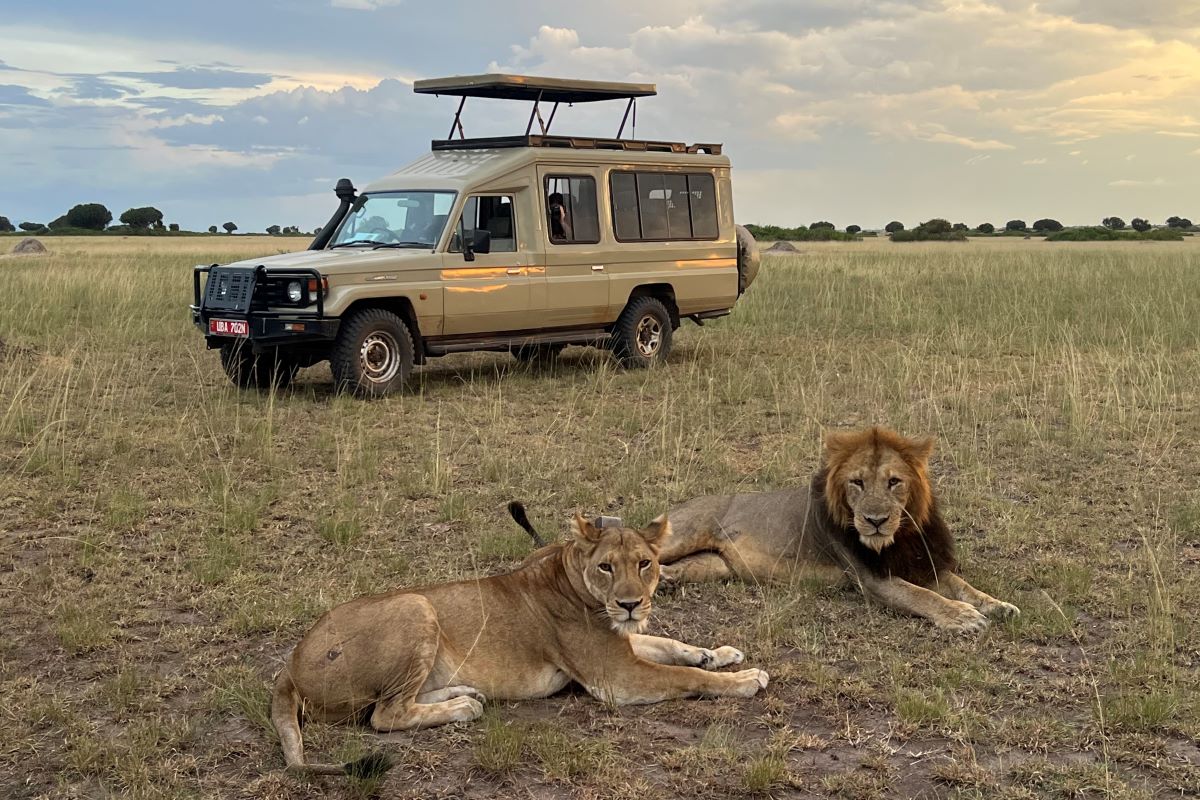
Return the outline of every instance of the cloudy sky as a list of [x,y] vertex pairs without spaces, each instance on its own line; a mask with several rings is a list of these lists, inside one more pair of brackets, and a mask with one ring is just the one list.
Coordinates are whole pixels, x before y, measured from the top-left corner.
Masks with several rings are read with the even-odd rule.
[[[534,0],[496,5],[460,0],[210,0],[205,4],[61,1],[37,5],[37,14],[6,14],[0,49],[0,214],[16,220],[49,221],[77,202],[103,202],[116,213],[133,205],[154,205],[188,228],[234,221],[245,230],[276,224],[316,228],[335,205],[331,187],[343,175],[360,185],[417,157],[448,130],[454,100],[412,95],[414,79],[489,71],[656,82],[661,95],[639,103],[639,136],[723,142],[734,166],[738,221],[796,225],[822,219],[877,228],[895,217],[909,224],[937,215],[972,224],[1052,216],[1068,224],[1097,223],[1104,215],[1200,218],[1200,0],[738,0],[607,0],[601,4]],[[483,135],[523,128],[525,109],[484,101],[468,105],[467,134]],[[622,109],[608,105],[560,111],[557,132],[613,135]]]

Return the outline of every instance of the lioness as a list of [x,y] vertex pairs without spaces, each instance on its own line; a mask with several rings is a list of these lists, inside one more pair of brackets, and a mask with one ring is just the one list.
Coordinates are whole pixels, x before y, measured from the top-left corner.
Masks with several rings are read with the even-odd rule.
[[953,537],[940,516],[927,474],[927,463],[933,448],[933,439],[913,440],[876,426],[863,431],[834,433],[826,437],[824,462],[808,486],[766,493],[700,497],[669,511],[673,527],[660,552],[664,578],[669,581],[705,581],[737,577],[751,581],[788,580],[805,573],[836,571],[854,580],[869,597],[899,611],[927,618],[940,628],[974,633],[988,625],[988,616],[1007,617],[1020,613],[1018,607],[980,592],[960,577]]
[[484,697],[514,700],[549,696],[575,680],[597,699],[614,704],[642,704],[689,696],[753,696],[769,682],[767,672],[754,668],[726,674],[705,671],[743,662],[742,652],[728,646],[710,650],[640,633],[647,624],[659,575],[658,546],[671,532],[665,515],[643,529],[599,528],[576,515],[569,540],[551,545],[513,572],[492,577],[397,591],[352,600],[325,613],[302,639],[276,680],[271,713],[289,767],[324,774],[355,771],[356,764],[309,764],[303,759],[300,714],[327,721],[366,720],[378,731],[418,728],[476,719],[482,714]]

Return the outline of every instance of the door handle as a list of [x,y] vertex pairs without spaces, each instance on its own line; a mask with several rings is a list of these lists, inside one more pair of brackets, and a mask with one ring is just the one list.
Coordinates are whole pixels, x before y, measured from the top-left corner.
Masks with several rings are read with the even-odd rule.
[[506,271],[508,275],[521,275],[521,268],[508,268]]
[[604,265],[592,265],[590,269],[594,272],[601,272],[605,269]]

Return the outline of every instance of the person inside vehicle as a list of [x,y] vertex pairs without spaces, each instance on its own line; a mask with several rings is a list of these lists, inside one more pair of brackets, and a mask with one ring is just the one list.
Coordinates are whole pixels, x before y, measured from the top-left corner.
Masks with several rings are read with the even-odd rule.
[[569,216],[564,204],[562,194],[557,191],[548,195],[548,205],[550,224],[550,239],[558,241],[570,241],[573,237]]

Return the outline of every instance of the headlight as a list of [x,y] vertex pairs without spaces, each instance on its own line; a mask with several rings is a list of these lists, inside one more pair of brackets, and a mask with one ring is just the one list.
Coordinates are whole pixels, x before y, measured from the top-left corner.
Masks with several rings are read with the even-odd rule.
[[293,303],[299,303],[303,297],[303,291],[301,283],[298,281],[292,281],[287,284],[287,290],[286,288],[288,299]]

